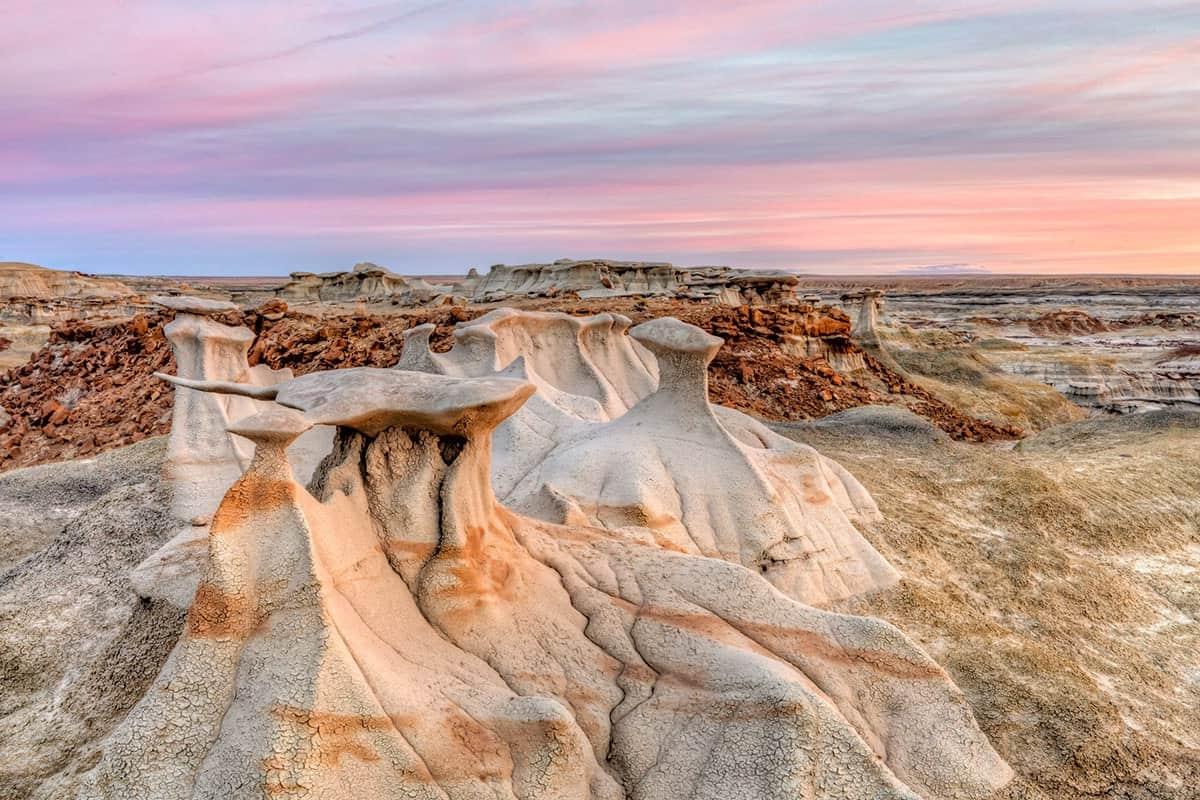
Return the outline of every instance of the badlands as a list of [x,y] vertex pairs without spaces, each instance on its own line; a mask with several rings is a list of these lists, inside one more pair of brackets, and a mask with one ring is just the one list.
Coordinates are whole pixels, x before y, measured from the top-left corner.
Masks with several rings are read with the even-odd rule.
[[831,278],[642,262],[562,261],[445,278],[400,276],[374,264],[287,279],[102,279],[5,264],[4,307],[38,333],[13,354],[0,391],[0,798],[552,798],[1071,799],[1181,800],[1200,796],[1200,323],[1196,280]]

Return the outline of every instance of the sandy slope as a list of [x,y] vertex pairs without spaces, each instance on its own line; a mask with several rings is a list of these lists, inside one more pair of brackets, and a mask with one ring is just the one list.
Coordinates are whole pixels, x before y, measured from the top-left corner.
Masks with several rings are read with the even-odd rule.
[[900,626],[942,664],[968,696],[983,729],[1014,768],[1053,798],[1195,798],[1200,780],[1200,514],[1200,414],[1159,412],[1145,415],[1080,422],[1053,428],[1011,449],[937,441],[921,422],[841,425],[834,419],[811,431],[787,433],[815,445],[862,478],[886,518],[866,535],[905,577],[898,590],[853,603],[848,610],[878,615]]

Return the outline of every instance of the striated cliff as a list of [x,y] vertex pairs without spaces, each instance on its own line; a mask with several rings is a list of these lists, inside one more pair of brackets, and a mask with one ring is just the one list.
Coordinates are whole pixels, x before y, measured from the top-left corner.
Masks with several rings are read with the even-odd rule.
[[52,300],[67,298],[93,298],[110,300],[131,297],[136,293],[118,279],[92,276],[77,271],[61,271],[21,262],[0,262],[0,301],[11,301],[17,298]]
[[344,302],[397,300],[414,303],[425,302],[437,294],[436,290],[423,280],[401,276],[385,268],[369,262],[362,262],[354,266],[350,271],[322,273],[292,272],[288,283],[276,290],[276,296],[291,302]]
[[630,296],[674,296],[683,299],[706,300],[732,306],[796,302],[795,288],[799,278],[788,272],[747,270],[716,266],[704,267],[679,267],[666,262],[619,261],[600,259],[577,260],[561,259],[550,264],[494,265],[485,276],[472,269],[463,285],[475,301],[488,302],[517,297],[550,297],[571,292],[583,299]]

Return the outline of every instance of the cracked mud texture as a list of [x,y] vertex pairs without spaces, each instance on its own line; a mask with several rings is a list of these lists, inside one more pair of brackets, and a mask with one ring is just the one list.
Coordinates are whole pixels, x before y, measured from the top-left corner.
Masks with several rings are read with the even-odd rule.
[[23,514],[42,518],[41,527],[23,526],[22,518],[5,513],[7,531],[24,530],[26,558],[0,566],[0,717],[0,799],[14,800],[73,797],[76,778],[99,758],[98,743],[145,692],[182,628],[183,612],[164,603],[140,600],[130,587],[128,572],[168,539],[172,526],[166,515],[167,495],[157,476],[165,442],[157,438],[102,455],[94,460],[50,465],[0,475],[0,501],[6,509],[21,506]]

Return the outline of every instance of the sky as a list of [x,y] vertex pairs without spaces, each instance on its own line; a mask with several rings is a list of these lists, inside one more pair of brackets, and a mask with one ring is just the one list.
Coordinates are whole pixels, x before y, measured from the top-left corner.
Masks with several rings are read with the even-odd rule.
[[330,271],[368,260],[407,274],[454,274],[473,266],[601,257],[793,269],[813,273],[883,273],[949,265],[1000,272],[1200,273],[1200,1],[1068,0],[1037,2],[626,0],[620,2],[195,0],[5,0],[0,42],[0,258],[105,274],[276,275],[295,270]]

